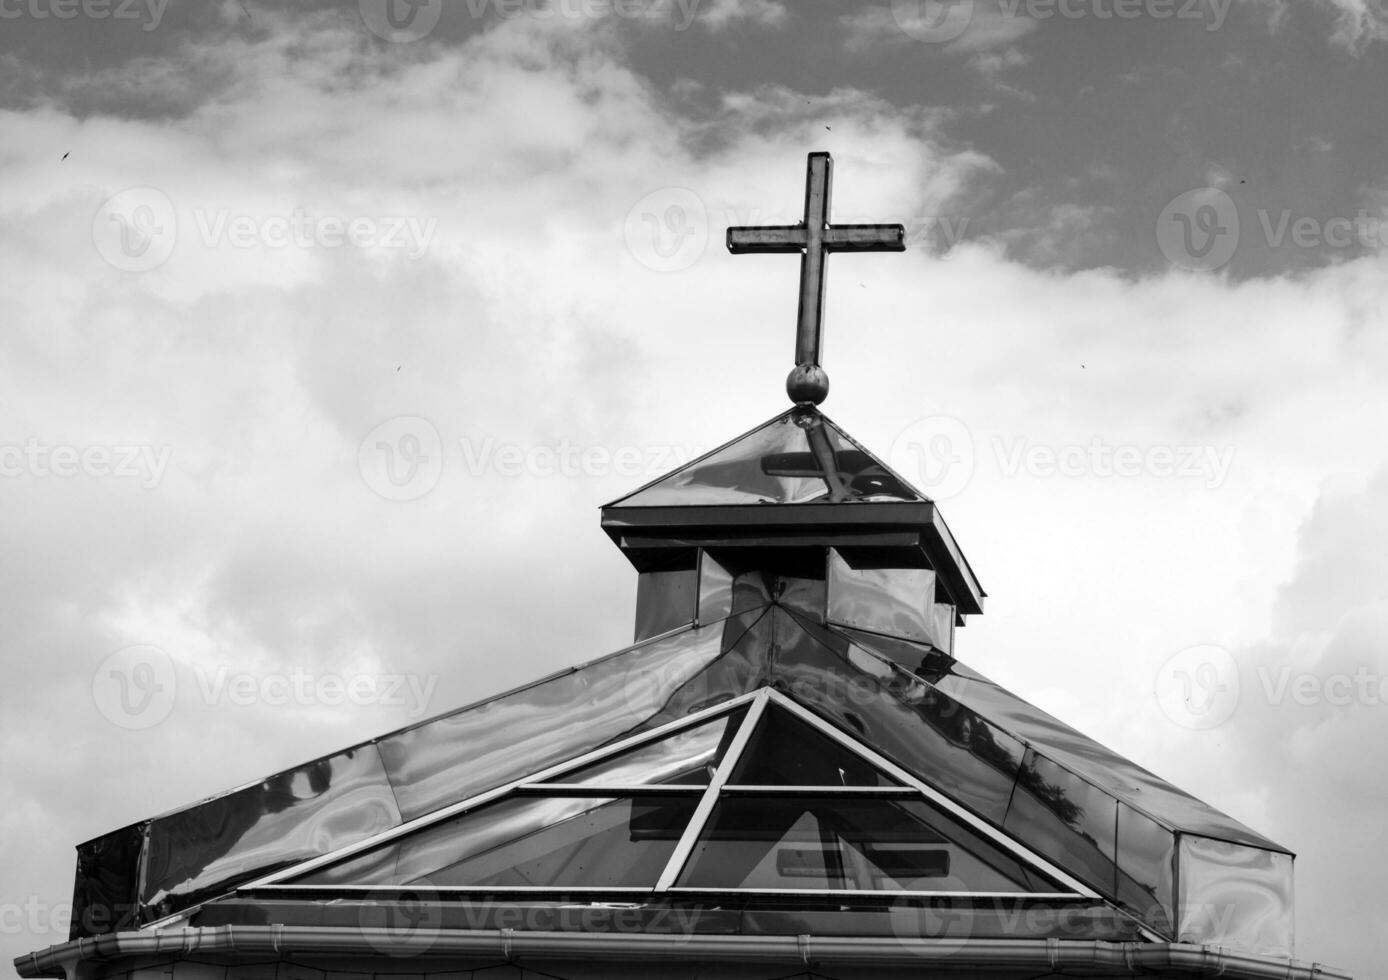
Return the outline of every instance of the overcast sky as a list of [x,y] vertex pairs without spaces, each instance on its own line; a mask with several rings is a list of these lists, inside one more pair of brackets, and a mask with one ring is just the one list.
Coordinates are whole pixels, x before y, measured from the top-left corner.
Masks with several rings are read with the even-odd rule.
[[793,348],[796,262],[787,256],[729,256],[721,243],[727,224],[798,219],[806,151],[834,153],[836,219],[906,223],[907,253],[832,258],[827,313],[828,414],[936,498],[991,598],[957,639],[961,659],[1297,852],[1297,955],[1375,976],[1384,958],[1382,856],[1388,848],[1388,652],[1388,210],[1384,123],[1388,13],[1380,0],[959,0],[953,6],[714,0],[468,0],[419,6],[167,0],[0,0],[0,655],[4,655],[0,942],[8,958],[65,939],[76,842],[629,643],[636,576],[598,528],[597,506],[780,412]]

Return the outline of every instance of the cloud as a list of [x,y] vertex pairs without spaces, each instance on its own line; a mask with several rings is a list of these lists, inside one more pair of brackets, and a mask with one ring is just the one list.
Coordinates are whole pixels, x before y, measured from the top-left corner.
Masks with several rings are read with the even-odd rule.
[[[1298,852],[1299,894],[1334,883],[1334,904],[1300,902],[1297,927],[1321,937],[1328,948],[1355,950],[1354,937],[1375,926],[1379,882],[1374,867],[1361,856],[1381,852],[1388,843],[1384,820],[1367,815],[1388,811],[1388,788],[1375,755],[1354,749],[1388,745],[1388,581],[1388,472],[1385,468],[1359,490],[1327,489],[1300,530],[1297,569],[1279,593],[1275,614],[1276,629],[1270,640],[1237,650],[1240,678],[1238,705],[1230,721],[1231,760],[1243,784],[1268,786],[1266,818],[1271,830]],[[1369,976],[1377,966],[1366,957],[1356,962],[1337,962],[1356,975]],[[1331,813],[1324,806],[1327,800],[1337,801]]]
[[1038,28],[1035,20],[1001,4],[982,3],[975,0],[897,0],[888,6],[874,6],[840,17],[839,22],[846,35],[845,46],[852,51],[868,51],[879,46],[920,45],[922,50],[940,49],[950,53],[970,53],[1004,46],[1021,39]]
[[[1377,42],[1388,41],[1388,8],[1382,0],[1316,0],[1314,6],[1332,17],[1330,41],[1357,56],[1363,55]],[[1289,21],[1292,5],[1285,0],[1247,0],[1251,4],[1259,7],[1266,13],[1269,31],[1276,33]]]
[[789,16],[787,6],[778,0],[712,0],[698,15],[698,21],[712,31],[719,31],[734,25],[743,24],[760,27],[782,27],[787,23]]

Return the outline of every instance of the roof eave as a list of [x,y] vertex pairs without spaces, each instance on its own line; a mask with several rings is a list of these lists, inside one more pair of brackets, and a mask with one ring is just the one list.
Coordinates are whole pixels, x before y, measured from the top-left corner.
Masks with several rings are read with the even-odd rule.
[[1349,974],[1327,966],[1212,947],[1173,943],[1124,943],[1065,940],[930,939],[905,936],[878,937],[607,934],[497,930],[463,930],[405,936],[388,929],[230,925],[117,933],[63,943],[14,959],[16,971],[24,978],[54,977],[77,980],[90,974],[90,964],[120,960],[175,961],[185,957],[215,955],[377,956],[399,965],[402,955],[456,962],[459,957],[477,957],[488,962],[523,958],[533,961],[557,959],[759,963],[783,967],[902,967],[968,971],[983,968],[1052,971],[1080,969],[1116,976],[1142,976],[1165,970],[1179,977],[1219,976],[1234,980],[1353,980]]

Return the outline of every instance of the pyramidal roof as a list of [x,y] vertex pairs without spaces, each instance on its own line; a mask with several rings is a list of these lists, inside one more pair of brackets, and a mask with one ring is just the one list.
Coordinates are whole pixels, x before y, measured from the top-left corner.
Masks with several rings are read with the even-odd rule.
[[[1340,977],[1292,962],[1291,853],[1007,691],[955,659],[955,631],[982,608],[983,590],[933,503],[814,407],[827,391],[813,331],[787,389],[812,397],[718,449],[602,508],[602,527],[638,571],[635,644],[616,652],[80,845],[70,943],[16,962],[23,976],[52,976],[86,955],[151,955],[177,947],[284,956],[286,935],[321,952],[406,956],[559,955],[615,958],[798,955],[807,965],[820,947],[856,965],[897,963],[1008,967],[1014,976],[1106,968],[1108,975]],[[889,228],[826,225],[818,245],[894,241]],[[813,235],[802,226],[728,236],[746,251]],[[112,933],[115,946],[95,947],[88,938]]]
[[912,502],[929,502],[927,498],[815,408],[792,408],[737,438],[607,505],[605,509],[659,507],[718,507],[739,505]]
[[[835,549],[827,549],[823,578],[737,569],[704,552],[688,591],[688,621],[604,658],[272,776],[256,784],[103,836],[80,847],[74,935],[183,921],[192,926],[321,921],[328,903],[346,926],[369,904],[407,889],[454,905],[485,894],[489,901],[631,902],[655,910],[716,893],[720,909],[732,898],[754,909],[758,900],[860,903],[861,920],[835,913],[834,931],[881,929],[881,916],[917,900],[960,899],[968,911],[953,925],[971,937],[1017,937],[1028,921],[1054,931],[1058,919],[1017,919],[1016,902],[1080,914],[1077,938],[1212,944],[1285,957],[1291,950],[1290,855],[1285,849],[1100,745],[952,659],[918,631],[926,619],[902,614],[907,591],[881,597],[877,613],[864,612],[865,579]],[[929,577],[915,576],[917,604]]]

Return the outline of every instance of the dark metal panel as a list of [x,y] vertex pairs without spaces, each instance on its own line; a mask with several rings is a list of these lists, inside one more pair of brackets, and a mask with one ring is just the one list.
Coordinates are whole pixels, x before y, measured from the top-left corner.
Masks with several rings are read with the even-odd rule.
[[78,846],[70,939],[99,935],[132,927],[139,923],[139,861],[149,823],[146,821],[108,833]]
[[888,907],[868,907],[845,904],[833,909],[817,908],[748,909],[744,914],[744,933],[767,935],[882,935],[940,940],[1031,939],[1095,940],[1129,942],[1142,940],[1136,923],[1098,900],[1063,901],[990,899],[982,900],[896,900]]
[[883,568],[852,560],[837,549],[829,548],[828,553],[828,587],[827,622],[929,644],[948,652],[950,643],[948,628],[942,637],[935,614],[936,572],[921,568]]
[[634,642],[639,642],[694,623],[697,608],[698,572],[695,567],[641,572],[638,577]]
[[407,820],[478,794],[671,718],[671,707],[686,708],[743,693],[724,671],[706,672],[724,653],[725,630],[739,630],[746,626],[731,619],[656,639],[510,694],[463,709],[380,740],[380,749],[403,816]]
[[1176,835],[1141,813],[1120,802],[1118,806],[1117,861],[1118,867],[1117,900],[1163,937],[1175,938],[1175,881]]
[[591,797],[526,795],[510,796],[431,825],[312,872],[294,882],[317,885],[419,885],[423,887],[478,886],[515,887],[654,887],[699,800],[698,791],[653,797],[612,797],[596,789]]
[[778,622],[775,686],[997,826],[1001,826],[1023,754],[1023,745],[974,712],[934,690],[928,683],[877,657],[830,630],[777,610]]
[[1116,802],[1112,797],[1028,748],[1003,827],[1012,835],[1109,898],[1116,895],[1115,847]]
[[275,774],[262,782],[150,821],[141,896],[143,922],[168,915],[272,870],[322,855],[397,825],[401,819],[376,747],[370,743]]
[[701,624],[721,620],[734,612],[733,601],[733,572],[705,549],[698,552],[698,587],[697,622]]
[[1042,753],[1157,820],[1168,828],[1285,852],[1282,847],[1195,798],[1003,688],[957,661],[937,687],[1028,743],[1037,746]]

